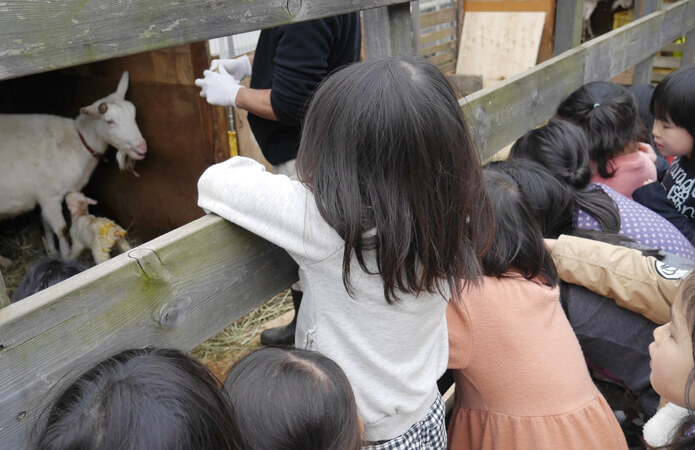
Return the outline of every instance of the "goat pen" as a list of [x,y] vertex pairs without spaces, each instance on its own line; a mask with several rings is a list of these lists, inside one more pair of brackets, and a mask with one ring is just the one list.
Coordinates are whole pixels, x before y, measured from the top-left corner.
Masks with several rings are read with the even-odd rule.
[[[295,281],[297,266],[283,250],[215,216],[204,216],[22,301],[0,310],[0,448],[26,448],[39,413],[68,380],[104,357],[126,348],[154,345],[189,350]],[[132,0],[124,10],[119,2],[62,0],[60,12],[49,1],[8,3],[0,17],[0,27],[5,38],[0,41],[0,80],[106,58],[357,10],[364,10],[366,57],[412,52],[415,47],[410,3],[397,0],[272,0],[261,2],[224,2],[217,0],[166,2],[159,0]],[[582,45],[575,46],[529,70],[460,100],[482,157],[486,159],[527,131],[551,117],[559,101],[582,84],[597,80],[608,80],[630,67],[639,64],[683,34],[687,36],[683,61],[691,62],[695,53],[695,0],[682,0]],[[556,25],[576,37],[583,0],[569,0],[558,13]],[[567,5],[578,14],[559,17]],[[4,291],[0,281],[0,306]]]

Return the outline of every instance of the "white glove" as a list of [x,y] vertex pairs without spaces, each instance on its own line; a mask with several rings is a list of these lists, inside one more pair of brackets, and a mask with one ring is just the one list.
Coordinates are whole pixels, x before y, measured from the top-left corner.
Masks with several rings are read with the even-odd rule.
[[219,71],[219,67],[224,67],[225,70],[236,79],[240,81],[247,76],[251,76],[252,72],[252,67],[249,59],[247,55],[242,55],[241,57],[230,59],[216,59],[212,60],[210,68],[211,71]]
[[204,78],[195,80],[195,85],[201,88],[200,96],[206,98],[209,104],[223,106],[236,106],[236,98],[239,90],[244,87],[232,76],[227,73],[224,66],[219,66],[219,73],[208,70],[204,70]]

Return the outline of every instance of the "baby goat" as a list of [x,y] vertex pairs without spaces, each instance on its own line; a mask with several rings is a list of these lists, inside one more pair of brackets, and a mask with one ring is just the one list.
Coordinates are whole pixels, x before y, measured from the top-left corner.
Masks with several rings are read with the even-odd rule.
[[121,252],[129,250],[130,246],[125,237],[128,233],[112,220],[106,218],[92,216],[88,211],[88,205],[95,205],[97,201],[87,197],[80,192],[71,192],[66,195],[65,200],[71,214],[72,224],[70,230],[70,236],[72,240],[72,249],[70,255],[71,260],[77,258],[85,248],[90,248],[96,265],[110,259],[110,252],[114,246]]

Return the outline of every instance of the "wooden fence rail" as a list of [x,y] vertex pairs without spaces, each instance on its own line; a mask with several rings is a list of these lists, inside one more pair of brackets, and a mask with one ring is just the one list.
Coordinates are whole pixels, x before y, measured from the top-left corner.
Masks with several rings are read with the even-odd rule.
[[21,301],[0,310],[0,449],[25,449],[37,416],[55,392],[63,387],[66,374],[76,375],[103,358],[126,348],[139,348],[149,345],[189,350],[290,285],[297,277],[297,267],[284,250],[213,215],[201,218]]
[[686,0],[670,5],[663,10],[653,13],[565,52],[530,69],[506,80],[499,84],[476,92],[460,101],[473,131],[475,141],[483,159],[487,159],[532,128],[553,116],[560,101],[580,86],[591,81],[608,80],[646,59],[679,37],[695,30],[695,0]]
[[[206,216],[0,311],[0,448],[26,448],[38,413],[72,377],[105,356],[126,348],[152,345],[191,349],[293,282],[296,277],[296,266],[286,253],[267,242],[215,216]],[[56,10],[66,8],[74,12],[58,12],[38,37],[13,22],[23,12],[25,25],[35,32],[40,25],[37,15],[49,11],[36,6],[47,2],[8,1],[0,5],[0,34],[15,36],[21,43],[0,42],[0,79],[153,48],[353,10],[389,5],[387,16],[398,17],[396,29],[407,30],[402,21],[405,2],[368,0],[212,1],[173,1],[145,0],[91,2],[65,0],[51,2]],[[484,159],[552,115],[561,98],[588,81],[608,79],[643,60],[678,37],[695,29],[695,0],[684,0],[556,57],[497,86],[474,94],[461,101]],[[122,40],[104,30],[121,26],[135,38]],[[390,51],[406,45],[403,33],[391,42]],[[78,5],[93,8],[89,17],[79,14]],[[36,50],[25,60],[13,51]],[[62,24],[72,30],[72,37],[63,34]],[[172,25],[183,16],[188,18],[184,25]],[[137,8],[150,14],[140,17],[134,13]],[[49,54],[65,45],[65,50],[56,55]],[[155,37],[146,36],[150,24]]]
[[280,25],[349,12],[404,3],[400,0],[179,0],[105,0],[95,1],[73,0],[7,0],[0,3],[0,80],[126,55]]

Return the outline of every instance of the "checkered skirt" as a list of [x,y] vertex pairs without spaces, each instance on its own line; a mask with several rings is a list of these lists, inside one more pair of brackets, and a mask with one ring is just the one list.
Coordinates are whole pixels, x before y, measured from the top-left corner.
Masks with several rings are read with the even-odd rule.
[[445,425],[445,406],[441,396],[438,395],[425,418],[411,426],[404,434],[390,440],[373,445],[369,445],[362,447],[362,449],[373,450],[445,450],[447,443],[447,437]]

